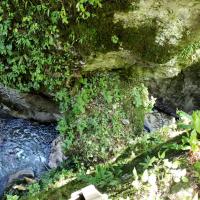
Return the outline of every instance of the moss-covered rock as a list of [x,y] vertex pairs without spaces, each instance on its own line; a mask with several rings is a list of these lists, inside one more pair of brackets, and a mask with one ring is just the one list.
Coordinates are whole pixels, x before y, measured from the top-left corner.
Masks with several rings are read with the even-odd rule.
[[[155,69],[162,67],[166,72],[171,68],[176,68],[180,71],[181,69],[189,66],[199,59],[198,53],[197,52],[199,48],[199,32],[198,19],[200,11],[200,5],[195,1],[189,2],[184,0],[180,1],[156,1],[152,0],[147,2],[142,0],[140,1],[132,1],[126,9],[125,11],[115,11],[112,18],[109,18],[113,23],[111,27],[114,31],[113,36],[117,37],[117,45],[114,52],[110,47],[101,52],[97,52],[88,58],[86,64],[83,69],[85,71],[112,69],[127,67],[136,68],[134,67],[157,68]],[[107,41],[111,41],[110,29],[107,29],[108,32]],[[163,68],[168,65],[170,67]]]
[[65,117],[60,121],[59,126],[60,131],[65,135],[65,147],[66,155],[79,162],[83,163],[87,166],[95,163],[104,162],[115,157],[116,155],[131,143],[135,136],[141,134],[143,130],[144,115],[152,106],[152,102],[149,100],[147,88],[138,81],[134,80],[122,71],[120,76],[118,72],[109,72],[111,73],[98,74],[94,77],[86,78],[80,81],[80,87],[68,104],[69,112],[65,114]]
[[[199,107],[197,102],[198,96],[196,91],[192,90],[197,98],[189,101],[196,101],[188,103],[188,100],[179,100],[193,96],[190,91],[191,86],[193,88],[192,84],[185,84],[185,76],[193,82],[187,74],[194,78],[197,86],[197,78],[200,55],[200,36],[199,22],[200,4],[195,1],[189,2],[185,0],[177,1],[165,1],[161,0],[157,1],[151,0],[147,2],[142,0],[140,1],[130,1],[125,10],[115,10],[111,18],[112,22],[113,35],[116,39],[115,49],[107,48],[102,51],[97,51],[89,56],[83,68],[83,73],[99,71],[122,69],[133,75],[131,77],[145,83],[149,88],[152,94],[157,97],[161,97],[170,102],[171,106],[177,107],[188,111]],[[111,35],[108,34],[107,40],[110,40]],[[194,72],[195,76],[191,76]]]

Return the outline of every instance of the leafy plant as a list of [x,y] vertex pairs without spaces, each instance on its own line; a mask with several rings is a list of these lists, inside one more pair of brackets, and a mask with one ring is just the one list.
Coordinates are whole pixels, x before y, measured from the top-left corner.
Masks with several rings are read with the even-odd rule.
[[97,166],[96,166],[95,170],[94,175],[88,175],[84,173],[79,174],[78,179],[83,181],[89,184],[93,184],[99,187],[100,188],[102,188],[106,186],[114,186],[118,184],[119,183],[119,179],[115,178],[114,174],[113,173],[109,168],[109,170],[104,166],[99,166],[101,165]]
[[[182,112],[179,112],[179,114],[182,120],[183,121],[179,122],[179,127],[184,129],[187,133],[187,136],[183,137],[182,140],[184,147],[183,145],[183,149],[187,149],[186,150],[190,149],[194,152],[199,151],[199,147],[200,143],[198,139],[198,134],[200,134],[200,111],[194,111],[192,115],[193,116],[189,116],[189,115]],[[190,145],[187,145],[188,144]]]
[[15,195],[6,195],[6,199],[9,200],[18,200],[19,198],[19,196]]
[[32,184],[28,186],[28,190],[30,195],[35,195],[39,193],[40,191],[40,187],[39,183],[36,183]]
[[132,195],[138,199],[164,199],[165,195],[168,196],[169,193],[170,195],[171,186],[174,184],[181,183],[181,184],[185,183],[189,181],[189,179],[187,176],[187,170],[181,166],[181,162],[180,161],[176,159],[171,161],[170,160],[165,158],[165,153],[159,153],[159,156],[150,158],[150,156],[146,161],[147,165],[142,165],[144,166],[142,173],[141,173],[137,172],[140,171],[141,172],[141,168],[137,171],[135,168],[133,170]]
[[86,19],[91,16],[91,13],[89,9],[87,8],[90,7],[92,5],[94,7],[100,7],[102,6],[101,2],[103,1],[101,0],[79,0],[76,5],[76,7],[82,18]]
[[194,113],[193,111],[192,118],[192,127],[196,132],[200,134],[200,111],[195,111]]
[[111,41],[115,44],[117,44],[119,42],[119,38],[115,35],[114,34],[111,38]]
[[144,163],[140,163],[141,167],[142,165],[144,169],[146,169],[153,166],[153,164],[157,161],[159,160],[155,157],[155,156],[151,158],[150,158],[148,155],[146,159],[145,157],[145,162]]
[[74,73],[73,72],[74,69],[79,67],[77,63],[80,59],[80,55],[74,51],[74,47],[75,43],[81,46],[85,36],[81,37],[76,34],[73,28],[68,29],[70,24],[77,25],[78,26],[80,20],[85,20],[91,16],[95,9],[101,7],[101,0],[80,0],[74,1],[70,0],[65,2],[52,0],[53,1],[35,1],[35,2],[20,0],[2,0],[0,3],[0,19],[1,23],[0,28],[0,55],[1,59],[0,66],[0,71],[3,76],[1,76],[0,81],[4,84],[25,91],[43,91],[45,90],[51,93],[59,92],[62,86],[68,86]]
[[198,160],[194,165],[194,169],[198,172],[199,172],[199,176],[200,174],[200,162]]
[[[141,102],[141,106],[136,108],[138,115],[133,117],[133,113],[135,112],[133,104],[136,100],[136,96],[128,96],[127,92],[124,88],[124,84],[117,73],[113,73],[96,74],[96,77],[85,78],[81,78],[77,84],[73,97],[69,98],[67,94],[63,91],[57,94],[57,99],[64,99],[64,112],[69,111],[60,121],[58,127],[59,130],[63,135],[65,139],[65,143],[64,147],[66,154],[72,158],[77,162],[83,163],[87,166],[93,165],[100,162],[105,162],[109,159],[114,158],[119,152],[133,141],[134,135],[133,133],[141,134],[143,129],[144,114],[150,109],[150,104],[152,103],[148,98],[148,92],[144,85],[135,87],[130,84],[127,85],[128,91],[133,89],[138,90],[138,94]],[[128,123],[124,125],[123,121],[127,121]]]

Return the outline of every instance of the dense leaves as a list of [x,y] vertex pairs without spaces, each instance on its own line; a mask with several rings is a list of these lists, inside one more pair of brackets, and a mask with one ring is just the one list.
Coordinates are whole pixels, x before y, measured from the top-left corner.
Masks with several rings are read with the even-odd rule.
[[0,81],[7,85],[13,86],[25,91],[35,90],[39,90],[43,88],[53,91],[63,85],[67,85],[73,70],[81,64],[75,62],[78,56],[73,47],[74,43],[78,41],[75,37],[72,30],[68,31],[70,24],[78,24],[79,21],[89,17],[90,15],[92,7],[102,6],[99,0],[63,1],[57,1],[53,0],[49,1],[29,1],[17,0],[13,1],[7,0],[3,0],[0,4],[0,73],[4,75],[0,77]]

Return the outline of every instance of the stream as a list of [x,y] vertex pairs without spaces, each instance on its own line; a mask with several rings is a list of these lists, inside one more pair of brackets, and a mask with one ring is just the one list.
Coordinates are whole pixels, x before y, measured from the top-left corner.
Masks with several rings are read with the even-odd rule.
[[48,170],[48,162],[51,149],[51,144],[53,140],[57,137],[57,133],[55,125],[42,125],[38,123],[28,121],[23,119],[19,119],[7,117],[2,117],[0,120],[0,182],[0,195],[1,197],[10,180],[10,176],[12,176],[16,173],[23,170],[26,171],[32,171],[35,177],[41,176],[44,172]]

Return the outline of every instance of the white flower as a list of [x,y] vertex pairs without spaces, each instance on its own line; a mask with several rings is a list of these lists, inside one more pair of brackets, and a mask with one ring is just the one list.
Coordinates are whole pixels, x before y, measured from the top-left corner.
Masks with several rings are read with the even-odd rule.
[[186,175],[187,171],[185,170],[187,169],[183,169],[182,171],[181,169],[181,177],[187,176]]
[[173,162],[172,167],[173,169],[177,169],[180,163],[178,161],[174,161],[176,162]]
[[143,183],[147,182],[149,177],[148,172],[149,171],[145,170],[141,178]]
[[186,172],[187,173],[186,169],[179,169],[175,170],[171,170],[172,175],[175,182],[180,182],[181,178],[186,176]]
[[179,183],[181,179],[177,177],[174,177],[174,181],[175,183]]
[[136,180],[132,182],[132,186],[136,189],[139,190],[141,187],[141,183],[137,180]]
[[148,183],[153,186],[154,185],[156,185],[156,175],[155,174],[151,174],[148,178]]

